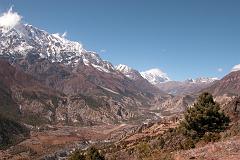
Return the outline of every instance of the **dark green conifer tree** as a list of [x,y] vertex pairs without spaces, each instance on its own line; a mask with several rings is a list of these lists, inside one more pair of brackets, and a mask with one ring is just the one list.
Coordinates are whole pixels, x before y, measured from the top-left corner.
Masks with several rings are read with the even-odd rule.
[[209,132],[214,133],[218,133],[226,129],[226,128],[229,124],[229,119],[224,113],[220,111],[220,107],[218,103],[215,102],[212,95],[206,92],[200,95],[196,103],[190,108],[186,112],[184,121],[182,122],[182,126],[185,128],[188,133],[196,133],[198,137],[202,137],[205,133]]

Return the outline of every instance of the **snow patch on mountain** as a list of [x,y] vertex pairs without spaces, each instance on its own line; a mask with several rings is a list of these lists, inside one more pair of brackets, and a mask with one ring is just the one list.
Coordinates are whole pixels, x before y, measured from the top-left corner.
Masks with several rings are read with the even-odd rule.
[[199,77],[201,78],[192,79],[188,79],[183,82],[192,83],[211,83],[219,79],[216,77],[211,78],[207,77]]
[[240,70],[240,64],[237,64],[239,65],[235,65],[232,69],[231,72],[238,71]]
[[98,86],[105,90],[112,93],[119,95],[121,95],[119,93],[112,90],[108,88],[102,86]]
[[141,72],[142,77],[149,81],[151,84],[156,85],[160,83],[166,82],[170,81],[170,79],[166,73],[165,73],[161,70],[157,68],[156,68],[143,72]]
[[140,79],[138,78],[142,78],[141,74],[136,70],[131,68],[131,67],[128,66],[123,64],[120,64],[116,66],[115,69],[115,70],[120,72],[130,79],[135,80]]
[[107,69],[101,66],[93,64],[91,64],[93,67],[102,72],[110,73],[111,72]]
[[128,73],[132,71],[133,69],[132,68],[128,66],[123,64],[120,64],[116,66],[115,69],[123,73]]

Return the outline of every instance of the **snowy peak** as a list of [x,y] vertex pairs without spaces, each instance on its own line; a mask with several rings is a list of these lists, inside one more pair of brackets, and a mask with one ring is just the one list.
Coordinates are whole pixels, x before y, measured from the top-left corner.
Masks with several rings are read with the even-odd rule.
[[184,82],[191,83],[211,83],[217,80],[218,80],[218,78],[214,78],[204,77],[199,77],[201,78],[192,79],[188,79]]
[[115,70],[120,72],[130,79],[135,80],[140,79],[138,78],[142,78],[140,73],[136,70],[131,68],[131,67],[128,66],[123,64],[120,64],[116,66],[115,69]]
[[14,59],[24,57],[30,54],[38,54],[41,58],[45,58],[53,62],[60,62],[65,64],[74,66],[82,62],[86,65],[90,65],[102,72],[110,72],[114,71],[113,65],[109,62],[102,60],[99,55],[93,52],[87,51],[84,49],[82,44],[78,42],[68,40],[59,34],[58,33],[54,34],[50,34],[45,31],[32,26],[33,25],[23,24],[19,23],[12,28],[7,31],[0,26],[0,56],[6,56],[10,57]]
[[165,82],[170,81],[170,79],[167,75],[166,73],[165,73],[161,70],[157,68],[156,68],[143,72],[141,72],[142,77],[148,80],[151,84],[155,85]]
[[[54,61],[60,61],[62,56],[63,52],[68,53],[66,52],[71,52],[75,54],[76,56],[80,56],[80,53],[84,51],[84,50],[81,43],[70,41],[62,37],[57,34],[50,34],[31,25],[25,24],[18,24],[7,32],[0,32],[1,46],[0,54],[16,54],[23,55],[23,56],[30,52],[37,52],[42,58],[46,58],[50,59]],[[8,47],[11,46],[10,48]]]
[[21,21],[22,17],[16,12],[13,11],[11,7],[7,12],[3,13],[0,17],[0,56],[3,57],[9,58],[14,61],[19,58],[23,58],[30,54],[34,54],[41,58],[47,59],[52,62],[59,62],[68,65],[74,66],[80,63],[93,67],[100,71],[105,72],[110,72],[114,71],[113,65],[109,62],[102,60],[99,55],[93,52],[86,51],[81,43],[73,41],[66,39],[64,35],[57,34],[50,34],[45,31],[28,24],[22,24]]

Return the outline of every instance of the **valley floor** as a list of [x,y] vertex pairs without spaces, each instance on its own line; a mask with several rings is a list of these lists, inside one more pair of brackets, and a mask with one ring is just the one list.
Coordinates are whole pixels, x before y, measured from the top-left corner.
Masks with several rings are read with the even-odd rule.
[[28,160],[37,159],[50,159],[51,157],[65,158],[76,148],[84,149],[85,148],[98,143],[110,143],[114,140],[115,141],[122,138],[127,133],[131,132],[137,126],[133,125],[122,124],[118,125],[105,125],[89,127],[84,127],[62,126],[52,126],[49,128],[44,130],[40,129],[35,131],[31,131],[31,137],[15,146],[12,147],[4,151],[0,151],[0,160],[10,160],[8,159],[15,160],[24,159]]
[[[134,142],[140,142],[143,137],[150,136],[156,137],[170,128],[176,127],[177,123],[156,123],[150,126],[146,126],[146,128],[142,128],[136,125],[127,124],[111,125],[103,125],[87,127],[61,126],[49,126],[46,128],[41,128],[31,131],[31,137],[20,143],[6,150],[0,152],[0,160],[45,160],[65,160],[76,148],[83,149],[95,144],[99,145],[114,144],[121,144],[125,143],[129,147],[134,146]],[[201,147],[201,144],[194,149],[169,153],[168,160],[186,160],[190,159],[203,160],[240,160],[240,136],[234,136],[215,143],[210,143]],[[162,154],[165,154],[157,149],[152,151],[150,156],[142,158],[145,160],[161,160]],[[137,160],[138,158],[129,156],[127,159],[132,159]]]

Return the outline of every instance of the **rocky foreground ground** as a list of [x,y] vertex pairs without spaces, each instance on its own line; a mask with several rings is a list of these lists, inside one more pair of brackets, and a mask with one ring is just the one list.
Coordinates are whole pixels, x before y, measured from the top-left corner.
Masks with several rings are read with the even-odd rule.
[[189,150],[176,153],[174,159],[177,160],[185,160],[189,159],[204,160],[239,160],[240,158],[240,136],[236,136],[231,138],[230,139],[219,142],[209,144],[203,147],[201,147],[194,149]]

